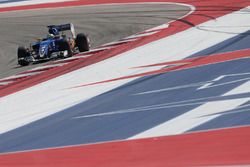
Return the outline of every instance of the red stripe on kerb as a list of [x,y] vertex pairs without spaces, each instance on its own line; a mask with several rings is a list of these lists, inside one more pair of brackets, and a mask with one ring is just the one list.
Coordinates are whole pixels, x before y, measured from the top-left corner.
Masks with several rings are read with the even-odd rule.
[[180,135],[154,138],[117,142],[80,146],[61,148],[36,151],[0,155],[0,166],[5,166],[12,167],[16,166],[21,167],[50,167],[54,166],[67,167],[136,167],[177,167],[198,166],[233,165],[241,165],[250,164],[250,126],[238,128],[228,129]]

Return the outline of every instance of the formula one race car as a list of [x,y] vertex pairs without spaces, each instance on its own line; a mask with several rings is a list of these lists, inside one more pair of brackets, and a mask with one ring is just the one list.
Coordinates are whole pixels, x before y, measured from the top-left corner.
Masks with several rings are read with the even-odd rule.
[[[74,27],[72,23],[68,24],[58,25],[51,25],[47,26],[49,34],[46,38],[40,39],[39,38],[37,42],[31,43],[29,48],[23,47],[18,47],[18,53],[17,51],[18,60],[18,64],[22,66],[26,66],[33,62],[37,62],[49,60],[59,58],[63,58],[70,57],[74,54],[78,52],[82,52],[89,51],[90,45],[89,39],[86,35],[82,33],[75,35],[75,31]],[[64,31],[68,31],[69,29],[71,33],[70,37],[67,37]]]

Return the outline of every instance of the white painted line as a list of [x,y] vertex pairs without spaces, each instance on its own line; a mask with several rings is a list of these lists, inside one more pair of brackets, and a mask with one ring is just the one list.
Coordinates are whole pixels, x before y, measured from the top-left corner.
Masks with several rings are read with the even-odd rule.
[[159,32],[160,31],[152,31],[154,32],[149,32],[141,33],[129,36],[130,37],[123,38],[126,39],[130,39],[144,37],[152,35]]
[[113,42],[107,43],[101,46],[103,47],[115,45],[122,44],[124,43],[136,41],[138,39],[123,39],[119,41],[115,41]]
[[59,63],[61,64],[56,64],[46,65],[39,67],[38,67],[28,70],[29,71],[44,70],[42,69],[46,70],[48,68],[52,68],[65,65],[66,64],[68,63]]
[[224,78],[225,76],[226,75],[221,75],[223,76],[220,76],[211,81],[209,82],[211,83],[208,83],[196,89],[199,90],[209,88],[209,85],[210,87],[213,83],[214,82],[218,81]]
[[218,77],[213,80],[214,82],[217,81],[221,80],[222,79],[226,76],[229,76],[227,75],[222,75]]
[[239,76],[246,75],[250,75],[250,73],[237,73],[233,74],[229,74],[224,76]]
[[196,89],[199,90],[204,89],[209,87],[209,86],[213,84],[214,83],[208,83]]
[[162,24],[162,25],[149,29],[144,32],[154,31],[157,31],[165,29],[169,27],[169,24]]
[[[56,63],[61,62],[63,62],[71,60],[75,60],[89,57],[92,55],[90,54],[88,55],[79,55],[81,56],[77,55],[76,55],[72,57],[58,60],[54,61],[53,62],[53,63],[58,62]],[[63,64],[67,64],[69,63],[65,63]]]
[[78,54],[73,57],[75,57],[84,58],[92,56],[94,54],[90,54],[78,53]]
[[193,103],[188,103],[168,105],[168,103],[164,104],[155,105],[149,106],[140,107],[136,108],[132,108],[123,110],[107,112],[94,114],[79,116],[71,118],[73,119],[79,119],[86,118],[101,117],[105,116],[116,115],[132,113],[142,112],[151,110],[155,110],[171,108],[182,107],[187,106],[191,106],[203,104],[206,102],[191,102]]
[[0,86],[4,86],[9,84],[14,82],[12,81],[8,81],[4,82],[0,82]]
[[[103,47],[92,49],[86,52],[83,52],[83,54],[88,54],[94,52],[106,50],[113,48],[115,46],[109,46],[107,47]],[[81,54],[80,52],[79,54]]]
[[239,82],[243,81],[247,81],[250,80],[250,77],[248,77],[240,79],[235,79],[231,81],[226,82],[219,84],[212,85],[215,83],[213,82],[216,82],[226,77],[242,76],[243,75],[250,75],[250,73],[238,73],[236,74],[232,74],[222,75],[218,77],[211,81],[210,82],[212,83],[208,83],[204,85],[197,89],[198,90],[209,88],[221,86],[225,85]]
[[134,94],[135,95],[142,95],[154,93],[158,93],[162,92],[175,90],[187,88],[195,87],[203,85],[203,86],[211,83],[209,82],[211,81],[209,81],[205,82],[194,83],[183,85],[172,87],[161,89],[154,90],[142,92]]
[[239,79],[235,79],[231,81],[224,82],[219,84],[214,84],[214,82],[216,82],[226,77],[240,76],[245,75],[250,75],[250,73],[237,73],[239,74],[234,74],[222,75],[212,80],[208,81],[201,82],[188,84],[184,85],[177,86],[175,87],[171,87],[160,89],[148,91],[137,93],[133,95],[142,95],[154,93],[158,93],[168,91],[181,89],[185,88],[201,86],[195,90],[200,90],[208,88],[219,87],[217,86],[222,86],[234,83],[245,81],[249,81],[250,79],[250,77],[243,78]]
[[[132,108],[121,110],[107,112],[94,114],[78,116],[76,117],[71,118],[74,119],[78,119],[87,118],[100,117],[113,115],[126,114],[131,113],[142,112],[151,110],[168,109],[180,107],[192,106],[205,104],[209,102],[218,101],[222,101],[220,98],[223,96],[209,96],[211,97],[206,97],[202,98],[192,99],[174,102],[164,103],[153,105]],[[241,105],[241,106],[234,108],[237,109],[237,110],[245,107],[247,107],[250,105]]]
[[[156,110],[155,112],[157,112],[157,110],[164,109],[171,109],[177,110],[175,108],[190,106],[202,105],[207,103],[206,101],[200,101],[203,99],[193,99],[192,102],[187,103],[187,102],[166,103],[155,105],[140,107],[127,109],[115,111],[106,112],[94,114],[77,116],[72,118],[73,119],[78,119],[93,118],[98,117],[111,116],[123,114],[134,113],[142,112]],[[242,105],[240,106],[235,108],[231,110],[227,110],[228,114],[234,113],[238,112],[236,113],[242,112],[249,111],[250,109],[240,109],[243,108],[250,106],[248,105]],[[215,113],[209,114],[204,114],[203,116],[215,115],[219,115],[219,116],[223,114],[223,115],[226,113],[216,112]],[[215,102],[224,101],[226,100],[214,100]],[[210,97],[205,100],[208,100],[215,97]],[[209,103],[213,101],[210,100],[209,102]]]
[[32,72],[28,73],[15,75],[1,79],[0,81],[9,80],[13,80],[24,77],[36,75],[42,73],[40,72]]
[[[75,56],[73,57],[68,58],[64,59],[61,59],[53,61],[51,62],[53,63],[57,63],[70,61],[73,60],[71,61],[76,60],[80,58],[83,58],[83,56],[80,57],[79,55],[79,58]],[[66,64],[68,64],[67,62]]]
[[234,83],[236,83],[244,81],[249,81],[250,79],[250,77],[247,78],[239,79],[231,81],[225,82],[219,84],[215,84],[211,83],[203,86],[197,89],[197,90],[201,89],[205,89],[210,88],[222,86]]

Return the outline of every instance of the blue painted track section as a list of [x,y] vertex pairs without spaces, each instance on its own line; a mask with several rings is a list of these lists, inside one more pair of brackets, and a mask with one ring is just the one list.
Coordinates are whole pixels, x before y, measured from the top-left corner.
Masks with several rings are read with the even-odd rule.
[[[250,69],[249,67],[250,59],[242,59],[228,62],[200,67],[141,78],[94,98],[46,118],[4,134],[0,135],[0,152],[5,152],[25,150],[71,145],[91,143],[125,139],[144,131],[178,116],[195,108],[207,102],[225,99],[233,99],[241,97],[250,97],[249,93],[226,96],[220,96],[250,80]],[[244,104],[245,107],[241,108],[241,111],[237,110],[226,111],[219,117],[190,130],[195,131],[237,126],[244,125],[250,125],[250,106]],[[240,34],[236,37],[207,49],[192,56],[203,55],[207,55],[249,48],[250,38],[249,31],[243,34]],[[210,81],[222,75],[239,74],[246,73],[246,74],[237,76],[227,77],[213,83],[210,88],[197,90],[205,82]]]

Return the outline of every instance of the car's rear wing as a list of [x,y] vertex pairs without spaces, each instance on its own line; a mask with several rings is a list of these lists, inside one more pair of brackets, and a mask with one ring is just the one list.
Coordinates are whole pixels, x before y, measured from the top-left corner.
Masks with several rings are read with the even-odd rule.
[[74,26],[72,23],[68,23],[70,24],[55,25],[51,25],[47,26],[49,29],[49,33],[53,32],[53,29],[55,29],[60,32],[62,31],[66,31],[70,30],[72,34],[73,38],[76,38]]

